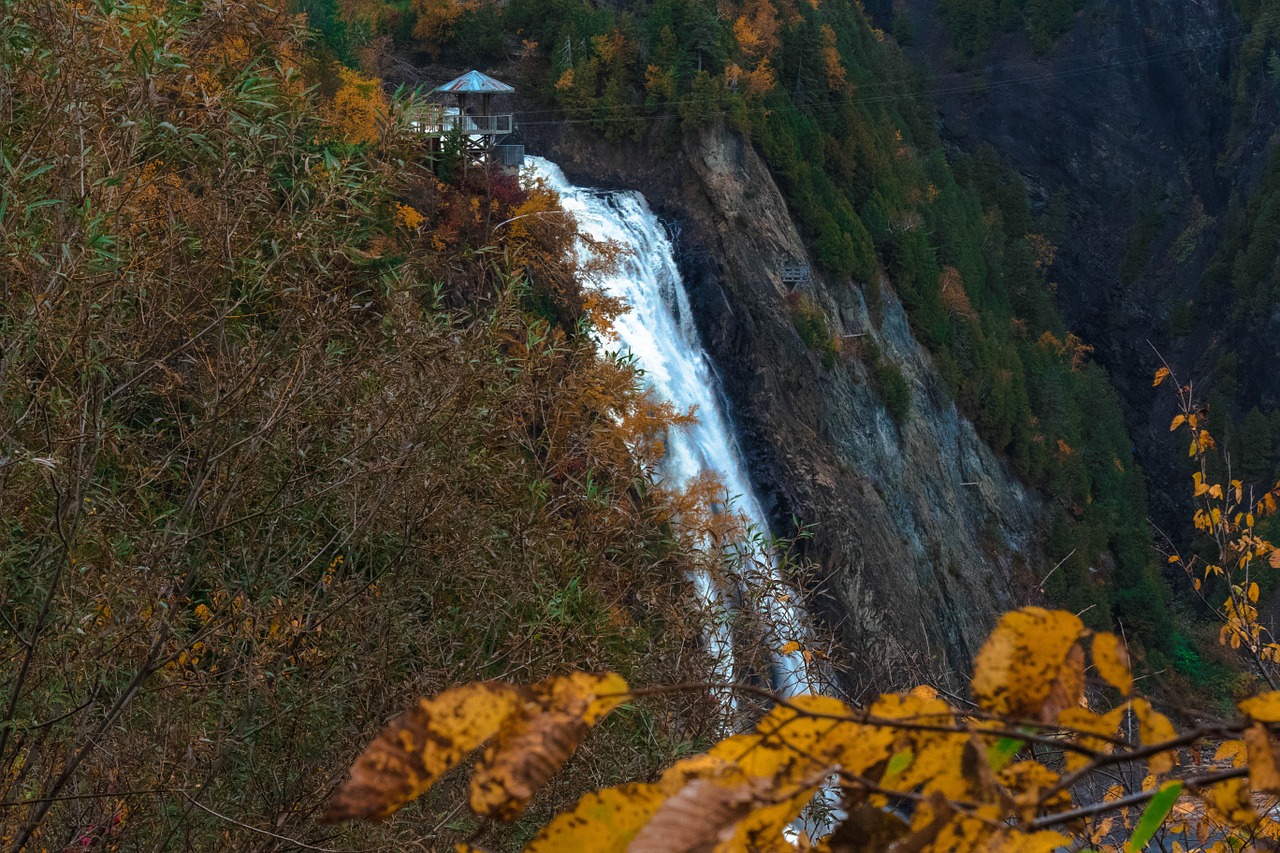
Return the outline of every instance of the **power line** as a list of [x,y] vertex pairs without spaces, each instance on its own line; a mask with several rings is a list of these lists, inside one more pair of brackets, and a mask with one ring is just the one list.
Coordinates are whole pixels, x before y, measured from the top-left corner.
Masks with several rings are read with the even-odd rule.
[[[1215,39],[1182,45],[1167,50],[1119,60],[1112,58],[1118,54],[1149,50],[1153,46],[1185,41],[1185,37],[1174,37],[1111,52],[1109,58],[1087,65],[993,81],[982,81],[983,70],[947,74],[943,79],[965,80],[963,84],[948,84],[922,90],[874,95],[861,95],[831,100],[805,107],[794,105],[746,107],[741,110],[751,114],[763,114],[778,111],[830,112],[847,105],[869,104],[900,100],[930,98],[969,91],[980,81],[985,90],[1004,88],[1032,83],[1068,79],[1107,70],[1147,65],[1165,59],[1202,52],[1241,43],[1249,38],[1255,27],[1280,21],[1280,12],[1261,17],[1251,24],[1236,26],[1234,34],[1225,34]],[[528,121],[521,119],[518,124],[525,126],[538,126],[648,120],[670,117],[686,117],[705,118],[729,115],[731,110],[718,109],[699,113],[673,112]],[[862,85],[858,90],[910,87],[914,81],[909,78]],[[517,116],[534,116],[561,113],[558,109],[521,111]],[[1093,56],[1093,51],[1056,59],[1055,65]],[[627,105],[605,108],[621,112],[633,108]],[[675,101],[676,105],[694,102],[694,98],[688,97]]]

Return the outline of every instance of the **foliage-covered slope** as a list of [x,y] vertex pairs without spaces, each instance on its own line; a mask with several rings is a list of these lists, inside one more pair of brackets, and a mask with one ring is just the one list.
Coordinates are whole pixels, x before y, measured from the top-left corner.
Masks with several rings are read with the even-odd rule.
[[[424,171],[400,101],[388,103],[376,82],[342,69],[332,98],[307,88],[308,56],[297,19],[272,2],[112,2],[73,5],[53,0],[0,6],[0,635],[0,839],[14,849],[247,849],[266,840],[324,838],[313,819],[362,735],[413,696],[462,679],[547,674],[568,662],[619,669],[641,683],[705,673],[687,575],[700,558],[675,522],[682,503],[652,490],[643,467],[671,414],[642,397],[630,366],[599,357],[586,329],[601,307],[586,292],[571,249],[576,231],[551,194],[478,174],[446,186]],[[636,707],[610,728],[588,775],[650,772],[711,717],[699,701]],[[421,818],[348,834],[381,849],[402,848],[452,819]],[[536,215],[494,234],[491,226],[530,211]]]

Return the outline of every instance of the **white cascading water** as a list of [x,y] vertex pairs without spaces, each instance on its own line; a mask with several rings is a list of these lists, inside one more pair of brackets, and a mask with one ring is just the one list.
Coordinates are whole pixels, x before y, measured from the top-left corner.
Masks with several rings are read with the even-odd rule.
[[[667,486],[681,487],[706,472],[714,472],[736,501],[735,509],[758,531],[770,530],[765,515],[746,474],[745,462],[721,402],[719,382],[699,339],[669,236],[640,193],[591,191],[570,184],[558,166],[540,157],[526,157],[526,168],[560,195],[562,206],[576,217],[580,231],[594,239],[611,241],[626,250],[617,270],[598,284],[605,293],[624,299],[630,309],[614,322],[621,349],[635,358],[651,391],[680,410],[696,409],[697,425],[671,431],[659,473]],[[762,600],[763,618],[773,649],[773,689],[784,696],[822,691],[822,684],[800,650],[781,652],[806,644],[805,615],[794,602],[775,564],[765,559],[765,577],[755,581],[766,583],[771,593],[751,598]],[[728,595],[705,576],[695,579],[700,593],[718,616],[707,629],[718,681],[731,682],[734,674],[734,654],[728,622]]]

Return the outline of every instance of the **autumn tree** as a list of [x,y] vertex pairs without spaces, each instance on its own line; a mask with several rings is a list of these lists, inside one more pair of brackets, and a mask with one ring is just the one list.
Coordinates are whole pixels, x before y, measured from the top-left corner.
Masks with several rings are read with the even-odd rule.
[[1255,675],[1273,688],[1280,684],[1280,642],[1258,611],[1262,585],[1271,583],[1264,573],[1280,568],[1280,552],[1265,533],[1264,522],[1276,513],[1280,484],[1260,488],[1239,478],[1230,454],[1219,455],[1218,442],[1208,430],[1208,410],[1199,402],[1193,383],[1181,384],[1166,363],[1156,372],[1153,386],[1169,381],[1176,395],[1178,410],[1170,425],[1170,431],[1180,433],[1188,439],[1188,456],[1195,464],[1190,491],[1195,507],[1192,525],[1208,541],[1209,547],[1200,552],[1177,548],[1171,536],[1164,535],[1163,549],[1168,562],[1182,569],[1202,603],[1220,624],[1219,643],[1239,652]]

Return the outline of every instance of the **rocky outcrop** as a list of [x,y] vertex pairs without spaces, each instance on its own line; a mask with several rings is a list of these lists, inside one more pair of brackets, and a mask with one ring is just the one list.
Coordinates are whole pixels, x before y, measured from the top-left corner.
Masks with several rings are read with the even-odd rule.
[[[1013,605],[1017,590],[1034,583],[1034,536],[1040,504],[990,451],[948,397],[929,354],[913,339],[903,307],[886,281],[870,288],[820,274],[793,291],[780,280],[780,260],[807,261],[807,252],[776,183],[753,148],[733,133],[717,129],[687,138],[677,156],[658,156],[643,147],[606,145],[562,129],[530,143],[560,164],[570,176],[602,186],[640,188],[678,233],[684,272],[703,339],[719,370],[754,480],[780,534],[794,530],[793,520],[812,529],[802,549],[821,568],[820,611],[849,651],[848,684],[853,691],[963,673],[999,613]],[[869,364],[874,350],[900,370],[910,389],[911,411],[899,424],[885,407]],[[820,305],[841,350],[833,359],[813,350],[801,339],[793,319],[798,301]]]

